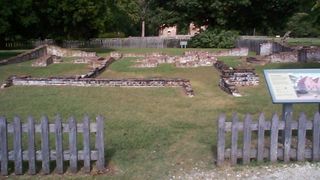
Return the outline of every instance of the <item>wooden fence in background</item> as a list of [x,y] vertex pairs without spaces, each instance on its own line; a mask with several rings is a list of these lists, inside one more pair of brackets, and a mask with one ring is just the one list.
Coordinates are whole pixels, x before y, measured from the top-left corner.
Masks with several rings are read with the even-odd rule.
[[117,38],[95,38],[87,40],[64,40],[61,42],[57,42],[51,39],[41,40],[17,41],[8,41],[4,42],[4,47],[0,47],[6,49],[31,49],[44,44],[55,45],[61,46],[65,48],[180,48],[180,41],[187,41],[191,39],[191,35],[176,35],[178,36],[166,37],[160,37],[156,36],[148,37],[139,37]]
[[[225,163],[226,159],[230,160],[231,164],[234,165],[241,159],[243,164],[249,164],[251,159],[256,159],[256,161],[261,162],[265,160],[273,162],[280,160],[287,162],[291,160],[303,161],[307,159],[314,161],[320,161],[320,116],[318,112],[313,116],[313,121],[309,121],[304,113],[300,114],[298,121],[293,121],[292,114],[291,112],[285,117],[286,121],[280,121],[278,115],[274,114],[271,121],[265,121],[264,115],[260,114],[257,122],[252,122],[252,117],[249,115],[246,116],[243,122],[239,122],[236,114],[233,115],[232,122],[226,122],[226,115],[220,115],[218,122],[218,126],[217,161],[217,165],[219,166]],[[231,138],[230,147],[226,148],[226,144],[230,142],[225,140],[229,137]],[[283,133],[278,133],[281,129]],[[280,138],[279,135],[285,136]],[[242,132],[241,136],[238,135]]]
[[[88,174],[91,170],[91,161],[96,160],[97,169],[102,171],[105,167],[104,144],[104,120],[102,116],[98,116],[95,123],[90,123],[89,117],[85,116],[82,123],[77,123],[74,117],[69,118],[68,123],[62,123],[60,116],[56,116],[54,124],[49,124],[47,117],[43,117],[40,124],[35,124],[34,119],[35,118],[29,117],[27,123],[22,124],[19,117],[14,117],[13,123],[8,123],[5,117],[0,117],[0,169],[1,175],[8,176],[8,162],[13,160],[14,166],[14,173],[17,175],[23,175],[23,161],[28,161],[28,170],[29,174],[33,175],[37,173],[36,166],[36,161],[42,161],[42,174],[50,174],[50,161],[56,161],[56,173],[60,174],[64,173],[64,161],[69,161],[70,171],[75,174],[78,170],[78,161],[81,160],[85,163],[83,169]],[[64,150],[63,143],[63,133],[69,133],[69,145],[68,150]],[[79,133],[82,133],[83,145],[83,149],[78,149],[77,144],[77,137]],[[95,149],[91,149],[90,144],[90,133],[96,133],[95,142]],[[55,144],[55,149],[51,151],[49,138],[50,134],[54,134]],[[27,143],[27,150],[23,150],[22,138],[26,135],[23,134],[26,133]],[[36,136],[41,138],[41,150],[36,149]],[[13,150],[9,152],[8,147],[8,143],[13,144]],[[13,142],[9,141],[9,136],[13,135]],[[35,134],[40,132],[40,136]]]

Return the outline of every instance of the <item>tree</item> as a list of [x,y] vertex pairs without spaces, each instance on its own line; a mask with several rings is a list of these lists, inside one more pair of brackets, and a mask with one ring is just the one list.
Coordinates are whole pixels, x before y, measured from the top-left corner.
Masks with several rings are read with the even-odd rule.
[[306,13],[297,13],[292,16],[287,24],[287,31],[292,31],[291,35],[295,37],[315,37],[319,35],[320,35],[320,31],[315,28],[314,26],[310,15]]
[[285,26],[288,19],[291,15],[297,11],[299,5],[298,0],[227,0],[229,1],[221,0],[177,0],[173,1],[165,0],[160,0],[154,12],[157,16],[153,16],[154,21],[161,25],[162,24],[166,24],[171,25],[176,24],[185,26],[191,22],[193,22],[197,25],[202,25],[206,24],[217,29],[230,29],[239,30],[244,34],[251,34],[254,28],[262,34],[269,34],[281,32]]
[[139,14],[141,21],[141,37],[144,37],[145,35],[145,23],[148,13],[149,10],[149,6],[151,2],[151,0],[136,0],[139,10],[140,13]]
[[311,11],[311,16],[312,16],[314,20],[314,24],[319,27],[320,21],[320,0],[317,0],[314,5]]

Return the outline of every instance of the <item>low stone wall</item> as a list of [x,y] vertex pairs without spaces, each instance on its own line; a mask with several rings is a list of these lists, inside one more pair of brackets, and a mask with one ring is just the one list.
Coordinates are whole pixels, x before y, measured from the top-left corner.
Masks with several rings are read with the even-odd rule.
[[148,56],[153,56],[151,55],[145,54],[131,53],[125,53],[124,52],[123,57],[132,58],[130,57],[134,58],[137,57],[138,58],[142,58]]
[[[47,45],[43,45],[36,48],[18,55],[7,59],[1,60],[0,61],[0,65],[19,63],[27,61],[34,59],[39,59],[33,65],[36,67],[43,67],[50,64],[51,60],[47,60],[50,59],[50,56],[65,57],[96,57],[96,53],[94,52],[86,52],[84,51],[67,49],[58,47],[59,46]],[[52,57],[53,61],[57,58]]]
[[104,72],[107,67],[115,61],[115,59],[111,57],[109,59],[102,62],[101,63],[100,65],[87,73],[83,75],[79,75],[81,76],[77,78],[94,78],[101,74],[103,72]]
[[88,52],[77,50],[75,50],[63,48],[56,46],[51,45],[47,45],[47,52],[48,54],[63,57],[94,57],[96,56],[96,52]]
[[32,63],[32,67],[46,67],[51,64],[54,63],[53,56],[51,55],[45,55],[47,56],[43,56],[38,59],[34,62]]
[[222,78],[220,78],[219,82],[219,86],[223,91],[227,92],[227,93],[237,97],[240,97],[241,95],[238,90],[236,86],[231,84],[227,83],[226,79]]
[[272,39],[266,38],[252,38],[244,37],[237,40],[236,45],[237,48],[249,48],[250,51],[253,51],[257,53],[257,55],[266,56],[266,55],[270,55],[275,53],[292,51],[293,49],[289,47],[284,46],[276,42],[273,42]]
[[298,51],[294,51],[290,52],[283,52],[275,54],[270,55],[265,57],[265,59],[272,63],[286,63],[291,62],[293,63],[298,62]]
[[314,61],[319,62],[320,60],[320,48],[304,48],[298,51],[299,62],[316,62]]
[[259,85],[259,78],[254,69],[243,69],[233,68],[228,66],[221,61],[217,61],[214,67],[220,71],[221,75],[219,83],[220,88],[226,92],[231,94],[234,96],[241,96],[238,90],[237,91],[237,86],[254,86]]
[[169,56],[161,53],[157,53],[147,54],[144,59],[139,60],[136,62],[139,62],[133,66],[136,67],[143,68],[150,67],[156,67],[160,64],[167,63],[171,64],[175,64],[176,67],[183,68],[197,67],[204,66],[211,66],[217,61],[216,57],[211,55],[209,52],[199,51],[186,51],[183,56]]
[[42,57],[47,55],[47,50],[46,46],[40,46],[36,48],[23,53],[13,57],[7,59],[1,60],[0,61],[0,65],[5,65],[10,64],[19,63],[27,61],[38,58]]
[[121,59],[123,56],[123,54],[119,52],[111,52],[110,54],[110,58],[111,57],[117,60],[117,59]]
[[42,78],[20,77],[13,77],[8,81],[12,81],[7,84],[26,86],[75,86],[86,87],[90,86],[95,87],[182,87],[187,96],[191,97],[195,96],[193,91],[189,80],[181,79],[98,79],[86,78],[82,79],[72,78]]
[[248,56],[249,52],[249,49],[247,48],[232,48],[234,49],[227,50],[223,50],[216,52],[210,53],[210,55],[215,56]]

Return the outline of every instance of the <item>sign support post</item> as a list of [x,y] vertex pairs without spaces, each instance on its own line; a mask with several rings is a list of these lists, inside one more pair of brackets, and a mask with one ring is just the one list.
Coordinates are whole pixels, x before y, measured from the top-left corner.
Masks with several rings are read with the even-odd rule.
[[[282,121],[285,123],[287,119],[286,119],[288,116],[288,114],[293,113],[293,104],[291,103],[284,103],[282,107]],[[283,129],[281,133],[281,140],[284,144],[285,138],[285,129]],[[320,109],[320,104],[319,107]]]
[[[320,69],[272,69],[268,70],[264,70],[264,73],[268,88],[270,94],[272,98],[272,102],[275,104],[282,104],[282,113],[281,120],[286,123],[291,120],[288,119],[293,112],[293,104],[302,103],[306,103],[310,104],[313,103],[318,104],[318,111],[320,114]],[[285,137],[286,125],[285,128],[280,132],[281,136],[280,141],[284,143],[285,141]]]

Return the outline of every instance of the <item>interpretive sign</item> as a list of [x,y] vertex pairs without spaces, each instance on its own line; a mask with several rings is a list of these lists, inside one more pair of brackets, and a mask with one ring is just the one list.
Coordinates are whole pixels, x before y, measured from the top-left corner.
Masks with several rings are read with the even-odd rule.
[[265,77],[270,93],[272,97],[273,103],[320,103],[320,69],[274,69],[270,70],[264,70]]

